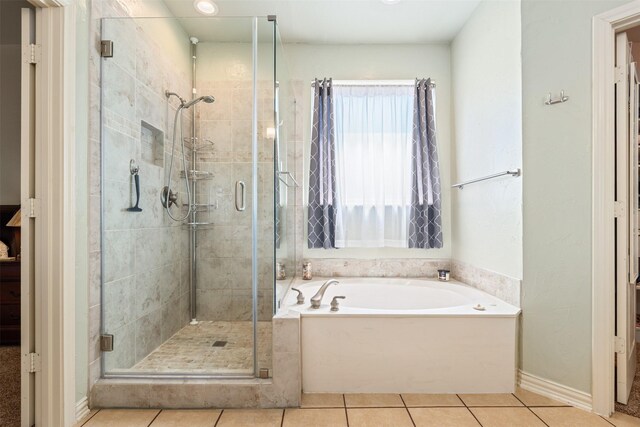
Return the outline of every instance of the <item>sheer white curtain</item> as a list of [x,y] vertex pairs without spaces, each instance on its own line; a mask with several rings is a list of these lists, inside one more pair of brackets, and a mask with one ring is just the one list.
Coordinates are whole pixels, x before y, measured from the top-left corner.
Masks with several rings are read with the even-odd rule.
[[334,96],[336,156],[337,203],[335,242],[336,247],[407,247],[408,218],[411,200],[411,165],[414,95],[414,86],[390,86],[334,85]]

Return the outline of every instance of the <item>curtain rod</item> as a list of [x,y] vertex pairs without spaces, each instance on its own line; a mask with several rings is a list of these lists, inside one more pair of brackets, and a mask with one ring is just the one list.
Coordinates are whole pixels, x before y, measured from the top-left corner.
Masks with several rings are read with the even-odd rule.
[[[333,80],[332,82],[334,86],[411,86],[416,84],[415,80]],[[435,87],[437,83],[433,80],[431,80],[431,87]],[[314,85],[315,81],[311,81],[311,85]],[[321,79],[317,81],[322,82]]]

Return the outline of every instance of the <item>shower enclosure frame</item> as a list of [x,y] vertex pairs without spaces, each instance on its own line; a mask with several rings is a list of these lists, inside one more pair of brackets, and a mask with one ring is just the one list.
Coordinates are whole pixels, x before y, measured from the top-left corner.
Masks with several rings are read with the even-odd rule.
[[[104,274],[100,277],[101,289],[100,332],[101,374],[102,379],[223,379],[251,379],[260,377],[260,368],[258,364],[258,253],[257,249],[258,233],[258,133],[258,42],[259,20],[263,19],[273,24],[272,34],[274,70],[274,86],[276,79],[275,70],[276,54],[277,24],[275,15],[245,17],[251,19],[252,43],[252,104],[251,125],[252,169],[251,178],[252,182],[251,237],[251,255],[252,259],[251,274],[253,352],[253,374],[168,372],[159,373],[147,372],[107,373],[104,352],[102,347],[103,337],[109,336],[105,329]],[[104,98],[101,93],[100,100],[101,119],[100,124],[100,251],[100,272],[105,272],[105,223],[104,219],[105,197],[104,185],[106,176],[105,160],[104,125],[103,115],[105,110]],[[192,321],[197,319],[196,304],[196,296],[197,274],[196,269],[197,213],[194,209],[189,216],[189,256],[190,260],[189,277],[189,286],[190,316]],[[197,98],[196,79],[197,43],[192,43],[191,48],[192,70],[192,100]],[[192,111],[192,136],[191,169],[195,169],[197,153],[195,149],[196,141],[196,112],[195,107]],[[196,179],[190,182],[193,196],[191,203],[195,206]],[[145,17],[129,17],[125,18],[102,18],[103,22],[110,19],[145,19]],[[104,83],[104,69],[101,57],[100,80]],[[275,275],[273,285],[275,300]],[[272,257],[275,266],[275,252]],[[273,305],[272,314],[276,311]],[[171,17],[177,20],[181,17]]]

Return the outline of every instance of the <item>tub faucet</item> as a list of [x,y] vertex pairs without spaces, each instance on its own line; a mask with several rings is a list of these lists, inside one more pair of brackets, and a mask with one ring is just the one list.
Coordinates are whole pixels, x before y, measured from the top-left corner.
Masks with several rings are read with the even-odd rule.
[[330,279],[323,283],[323,284],[318,291],[311,299],[311,308],[316,309],[320,308],[322,299],[327,288],[332,284],[336,284],[340,283],[338,281],[334,279]]

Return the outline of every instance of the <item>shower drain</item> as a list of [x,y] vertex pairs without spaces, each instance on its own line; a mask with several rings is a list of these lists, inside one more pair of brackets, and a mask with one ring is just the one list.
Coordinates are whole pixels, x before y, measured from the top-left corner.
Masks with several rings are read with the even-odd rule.
[[225,347],[227,345],[227,341],[215,341],[212,346],[215,347]]

